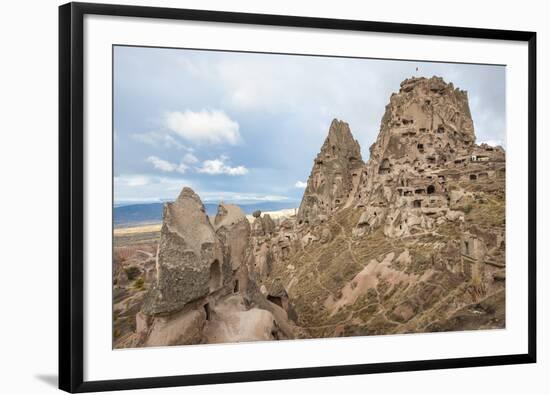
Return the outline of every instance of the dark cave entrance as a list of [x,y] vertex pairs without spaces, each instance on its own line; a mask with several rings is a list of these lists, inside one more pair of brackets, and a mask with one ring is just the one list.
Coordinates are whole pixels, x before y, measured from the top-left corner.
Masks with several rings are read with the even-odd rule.
[[471,254],[470,253],[469,242],[465,240],[463,243],[464,243],[464,253],[467,255]]
[[283,308],[282,298],[277,296],[268,295],[267,298],[269,301],[275,304],[276,304],[282,308]]
[[382,161],[379,168],[379,174],[388,174],[390,171],[390,161],[386,158],[382,160]]

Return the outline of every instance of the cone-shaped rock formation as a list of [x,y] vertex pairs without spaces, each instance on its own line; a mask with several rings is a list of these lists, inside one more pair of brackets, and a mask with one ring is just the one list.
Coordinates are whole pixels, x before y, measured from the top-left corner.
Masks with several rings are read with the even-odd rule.
[[297,216],[299,222],[313,225],[321,221],[337,209],[346,205],[354,196],[360,179],[362,168],[364,164],[361,155],[359,143],[355,140],[347,123],[334,119],[331,124],[328,135],[319,153],[315,159],[313,168],[308,179],[307,184]]

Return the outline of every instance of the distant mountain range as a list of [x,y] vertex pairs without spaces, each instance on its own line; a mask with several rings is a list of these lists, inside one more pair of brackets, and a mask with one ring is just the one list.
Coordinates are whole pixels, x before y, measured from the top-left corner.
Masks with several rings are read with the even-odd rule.
[[[156,202],[154,203],[133,204],[123,205],[115,205],[113,212],[113,219],[114,227],[124,227],[148,224],[162,223],[163,203]],[[245,214],[252,214],[255,210],[268,211],[273,211],[298,207],[300,202],[292,201],[287,202],[265,202],[245,204],[238,204]],[[215,215],[217,211],[218,203],[205,203],[204,205],[208,215]]]

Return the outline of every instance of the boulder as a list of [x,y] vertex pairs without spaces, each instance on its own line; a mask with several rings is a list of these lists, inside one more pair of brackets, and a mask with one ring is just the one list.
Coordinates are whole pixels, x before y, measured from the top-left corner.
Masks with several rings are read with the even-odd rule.
[[242,297],[238,295],[233,295],[219,302],[211,307],[211,316],[204,331],[205,343],[217,343],[275,340],[274,336],[278,331],[275,323],[275,319],[272,313],[264,309],[254,308],[247,310],[246,305]]
[[[197,344],[201,343],[203,329],[206,322],[206,313],[204,309],[193,309],[191,310],[178,312],[168,316],[155,317],[149,330],[149,334],[145,342],[144,346],[163,346],[182,345]],[[140,328],[144,325],[141,323]]]

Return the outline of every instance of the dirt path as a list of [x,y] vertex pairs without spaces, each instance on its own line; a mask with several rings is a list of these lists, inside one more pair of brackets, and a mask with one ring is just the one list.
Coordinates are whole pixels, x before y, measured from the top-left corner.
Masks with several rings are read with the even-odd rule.
[[316,276],[315,275],[317,282],[322,289],[329,293],[333,298],[334,300],[335,296],[332,291],[327,288],[321,283],[320,278],[320,273],[319,273],[317,265],[313,264],[314,268]]
[[311,329],[324,329],[334,327],[340,325],[349,323],[353,316],[353,312],[350,312],[350,313],[345,319],[340,321],[336,323],[329,324],[317,326],[310,326],[304,327],[302,328]]
[[336,223],[340,228],[342,237],[347,244],[349,253],[352,259],[355,264],[362,267],[367,266],[358,262],[353,252],[352,246],[353,242],[350,237],[346,235],[345,229],[343,225],[337,220],[336,219]]
[[136,250],[137,253],[140,253],[145,255],[149,258],[153,258],[155,256],[154,254],[147,251],[141,250]]
[[398,325],[398,327],[402,325],[402,323],[395,321],[389,318],[387,314],[388,314],[387,308],[384,305],[381,300],[380,295],[380,294],[377,288],[373,288],[376,292],[378,303],[378,304],[382,310],[382,315],[386,321]]

